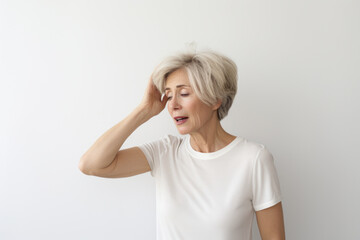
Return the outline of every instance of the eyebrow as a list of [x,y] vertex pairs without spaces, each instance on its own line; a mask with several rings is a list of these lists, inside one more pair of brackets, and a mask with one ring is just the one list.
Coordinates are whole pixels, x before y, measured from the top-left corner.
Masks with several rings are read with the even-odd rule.
[[[180,88],[185,86],[186,87],[190,87],[190,86],[182,84],[183,85],[177,85],[176,88]],[[170,88],[165,88],[165,92],[167,90],[170,90]]]

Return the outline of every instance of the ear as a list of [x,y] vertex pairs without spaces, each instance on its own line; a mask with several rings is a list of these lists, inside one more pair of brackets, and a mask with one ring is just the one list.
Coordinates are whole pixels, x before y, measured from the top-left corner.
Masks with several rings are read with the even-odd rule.
[[222,102],[219,98],[217,102],[217,103],[213,105],[213,108],[211,109],[216,110],[221,106]]

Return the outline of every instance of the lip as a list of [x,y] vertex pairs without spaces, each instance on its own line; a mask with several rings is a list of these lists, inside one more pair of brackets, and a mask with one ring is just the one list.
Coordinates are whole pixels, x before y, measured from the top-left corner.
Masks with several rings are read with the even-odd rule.
[[[175,119],[174,120],[176,124],[176,125],[180,125],[185,123],[188,119],[188,117],[184,116],[177,116],[173,118]],[[175,120],[179,118],[186,118],[184,119],[180,120],[176,121],[178,120]]]

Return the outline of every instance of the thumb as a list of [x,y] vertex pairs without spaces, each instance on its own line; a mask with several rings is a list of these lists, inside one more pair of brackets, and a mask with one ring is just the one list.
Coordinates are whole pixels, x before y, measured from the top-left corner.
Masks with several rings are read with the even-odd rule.
[[163,105],[164,106],[165,106],[168,100],[168,98],[166,94],[164,94],[161,101]]

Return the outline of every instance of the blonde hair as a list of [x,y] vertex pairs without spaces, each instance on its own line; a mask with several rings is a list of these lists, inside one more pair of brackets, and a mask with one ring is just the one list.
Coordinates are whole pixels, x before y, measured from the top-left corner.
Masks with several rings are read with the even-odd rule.
[[156,67],[152,75],[153,83],[161,93],[164,93],[165,85],[166,80],[170,73],[182,68],[186,70],[192,89],[193,87],[195,93],[201,101],[210,106],[215,105],[221,99],[221,105],[217,110],[217,115],[220,121],[227,115],[237,91],[237,66],[230,58],[211,50],[203,50],[198,52],[194,50],[189,51],[181,52],[166,58]]

